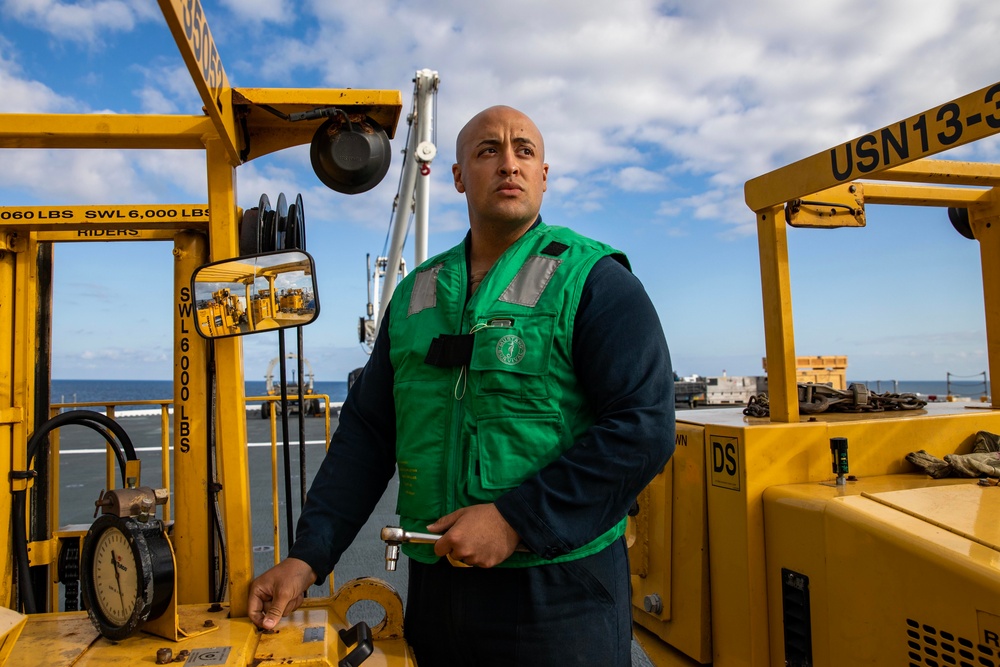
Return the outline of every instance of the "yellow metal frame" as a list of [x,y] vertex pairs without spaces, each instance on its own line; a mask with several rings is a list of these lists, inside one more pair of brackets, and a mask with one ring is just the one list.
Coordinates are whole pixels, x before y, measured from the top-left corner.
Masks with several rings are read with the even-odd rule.
[[[744,417],[740,410],[701,410],[679,413],[675,458],[641,496],[633,547],[633,605],[638,637],[657,664],[728,667],[785,666],[782,566],[808,573],[812,588],[812,664],[823,667],[851,664],[894,664],[905,655],[907,639],[933,647],[936,640],[925,628],[907,628],[902,618],[909,603],[926,612],[929,624],[954,629],[960,624],[1000,643],[1000,609],[997,603],[1000,534],[972,518],[994,516],[996,487],[977,493],[975,480],[933,481],[906,461],[906,454],[921,449],[936,457],[970,452],[978,430],[1000,433],[1000,404],[964,405],[937,402],[915,412],[800,416],[796,387],[810,361],[795,354],[787,233],[789,224],[814,227],[861,226],[872,221],[867,204],[965,207],[981,251],[990,376],[1000,373],[1000,214],[996,185],[1000,184],[1000,165],[928,159],[936,153],[1000,132],[1000,82],[747,182],[744,194],[757,219],[770,411],[769,418]],[[832,478],[830,439],[849,439],[851,481],[838,489]],[[936,610],[927,588],[936,590],[938,578],[956,591]],[[942,501],[951,485],[962,492],[961,511]],[[833,382],[845,371],[835,358],[821,366]],[[650,604],[654,592],[664,604],[661,610]],[[922,514],[911,507],[934,507]],[[803,201],[834,204],[824,208]],[[882,591],[874,602],[868,592]]]
[[888,204],[968,208],[973,232],[981,247],[990,376],[995,377],[1000,370],[1000,268],[994,260],[1000,247],[997,225],[1000,207],[995,187],[1000,181],[1000,165],[930,160],[929,156],[1000,132],[1000,82],[813,156],[748,181],[745,187],[746,201],[757,217],[768,369],[769,402],[773,421],[793,423],[798,421],[794,357],[794,338],[784,210],[787,202],[804,199],[842,185],[858,176],[868,179],[913,183],[909,185],[859,183],[851,195],[864,208],[865,204]]
[[[172,544],[184,574],[177,581],[175,602],[182,617],[191,604],[204,608],[211,597],[206,546],[210,528],[204,509],[211,477],[203,447],[211,434],[215,438],[228,566],[230,602],[225,611],[225,644],[237,647],[234,665],[252,662],[258,637],[245,618],[249,583],[253,577],[242,345],[239,337],[209,342],[195,334],[189,282],[192,269],[201,264],[237,256],[241,212],[236,203],[236,169],[247,160],[309,142],[323,119],[289,122],[279,116],[333,105],[352,115],[369,115],[393,137],[403,107],[400,92],[387,90],[231,88],[198,0],[160,0],[160,7],[204,103],[205,115],[63,114],[0,114],[0,148],[178,150],[205,151],[208,203],[198,205],[10,207],[0,209],[0,337],[10,354],[0,358],[0,468],[24,471],[26,439],[45,416],[35,414],[34,396],[49,389],[34,377],[37,314],[47,295],[38,293],[39,267],[46,264],[51,242],[84,242],[94,240],[172,240],[174,259],[174,477]],[[53,655],[76,655],[81,664],[133,664],[134,652],[98,642],[88,650],[91,633],[80,631],[78,614],[54,624],[45,623],[43,614],[29,619],[21,640],[52,647]],[[10,530],[0,532],[0,604],[10,606],[14,598]],[[38,560],[48,562],[54,558],[54,528],[50,525],[47,539],[33,544]],[[207,377],[213,371],[216,433],[209,434]],[[59,642],[67,628],[85,640],[78,654]],[[0,492],[0,512],[10,516],[11,494]],[[209,344],[214,348],[214,366],[208,367]],[[29,486],[27,480],[14,480],[13,488]],[[113,463],[109,463],[109,484],[113,482]],[[393,653],[405,655],[405,646]]]
[[[1000,371],[1000,269],[989,258],[999,256],[997,185],[1000,166],[930,160],[930,155],[1000,132],[1000,84],[996,84],[747,182],[746,201],[757,215],[770,407],[770,422],[718,423],[704,418],[707,466],[713,467],[718,446],[732,444],[736,450],[735,489],[710,476],[708,489],[714,653],[718,665],[776,665],[784,661],[777,647],[782,618],[774,612],[775,581],[781,574],[765,570],[765,564],[777,559],[764,545],[763,493],[779,484],[816,482],[830,478],[829,438],[842,436],[864,445],[860,457],[855,449],[850,470],[862,478],[904,472],[904,455],[918,448],[939,456],[970,450],[972,434],[980,430],[1000,430],[1000,412],[974,411],[929,406],[926,413],[907,415],[870,415],[824,418],[800,424],[785,212],[788,201],[829,197],[832,188],[840,188],[864,210],[867,204],[881,204],[960,207],[969,209],[972,230],[981,247],[990,374]],[[809,538],[801,533],[781,536],[808,546]],[[821,646],[817,664],[827,664]],[[854,182],[845,175],[864,177],[865,182]],[[769,618],[767,600],[773,601]],[[847,155],[857,160],[848,166]]]

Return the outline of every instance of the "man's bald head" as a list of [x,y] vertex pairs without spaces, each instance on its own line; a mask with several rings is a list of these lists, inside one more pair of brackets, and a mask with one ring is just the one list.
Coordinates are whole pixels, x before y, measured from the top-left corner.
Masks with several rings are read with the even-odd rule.
[[487,126],[492,123],[502,122],[512,119],[517,119],[524,127],[525,131],[535,135],[538,146],[540,156],[544,162],[544,145],[541,133],[532,120],[525,114],[514,108],[503,105],[496,105],[481,111],[468,121],[459,133],[456,142],[456,162],[461,163],[465,157],[470,139],[476,136],[482,126]]
[[519,233],[527,229],[537,218],[547,183],[548,166],[544,161],[544,146],[540,131],[527,115],[508,106],[493,106],[475,115],[459,133],[456,144],[456,162],[452,168],[456,190],[466,195],[473,232],[489,227],[493,229],[514,230]]

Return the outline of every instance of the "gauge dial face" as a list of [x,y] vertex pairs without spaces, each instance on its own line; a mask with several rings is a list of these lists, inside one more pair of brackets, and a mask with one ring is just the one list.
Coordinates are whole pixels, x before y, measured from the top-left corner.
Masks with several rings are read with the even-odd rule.
[[117,527],[109,527],[101,533],[95,546],[91,572],[96,596],[96,601],[107,620],[116,625],[125,625],[133,615],[139,596],[138,585],[139,573],[132,548],[127,537]]

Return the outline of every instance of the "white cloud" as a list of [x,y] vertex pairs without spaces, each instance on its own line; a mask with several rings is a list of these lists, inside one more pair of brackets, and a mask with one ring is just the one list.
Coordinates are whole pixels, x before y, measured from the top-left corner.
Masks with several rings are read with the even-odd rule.
[[57,39],[84,43],[95,46],[100,44],[106,32],[127,32],[133,29],[139,22],[153,20],[160,16],[158,8],[151,3],[140,0],[84,0],[80,2],[69,3],[50,0],[6,0],[3,6],[5,11],[18,20],[44,31]]
[[29,150],[11,150],[5,152],[4,158],[19,168],[0,171],[0,187],[16,189],[44,204],[65,204],[78,205],[96,203],[123,203],[137,199],[144,200],[152,199],[152,194],[137,176],[134,164],[125,151]]
[[548,182],[548,190],[557,193],[567,193],[572,191],[580,185],[580,181],[578,179],[570,177],[559,177],[557,178],[550,178]]
[[134,154],[135,166],[142,180],[150,190],[155,192],[155,199],[161,200],[179,192],[189,200],[184,202],[170,201],[165,203],[200,203],[207,202],[207,179],[204,154],[199,151],[139,151]]
[[[449,138],[438,147],[447,162],[453,157],[450,141],[466,118],[487,105],[505,101],[532,114],[546,135],[547,155],[555,175],[572,178],[553,188],[553,197],[575,194],[567,187],[610,169],[634,176],[672,162],[688,173],[708,176],[715,187],[736,191],[750,177],[941,101],[942,94],[957,95],[985,82],[995,69],[988,57],[1000,20],[997,4],[974,0],[933,4],[917,12],[903,0],[875,4],[849,0],[815,2],[711,0],[699,3],[669,3],[639,0],[616,2],[613,13],[598,4],[571,2],[480,4],[441,0],[411,5],[390,0],[372,0],[359,12],[355,6],[316,1],[293,8],[284,0],[221,1],[221,9],[208,4],[228,67],[255,85],[291,85],[319,74],[327,86],[401,89],[407,105],[412,71],[425,66],[440,70],[439,136]],[[76,40],[92,41],[104,31],[129,30],[151,13],[147,3],[106,0],[69,5],[48,0],[7,0],[5,7],[14,16],[62,38],[71,25]],[[150,85],[134,92],[144,110],[167,114],[190,108],[195,97],[185,68],[149,69]],[[36,104],[59,104],[40,83],[15,81]],[[239,26],[254,22],[274,24],[252,35],[256,48],[235,50],[249,39]],[[636,187],[634,178],[612,181],[621,191]],[[278,29],[294,19],[309,29]],[[646,180],[638,187],[651,188],[665,181]]]
[[23,73],[17,62],[4,56],[12,50],[8,42],[0,37],[0,89],[3,93],[0,97],[0,113],[49,113],[73,111],[75,106],[72,100],[57,93],[43,83],[23,78]]
[[0,171],[0,187],[18,191],[21,199],[29,197],[40,205],[55,204],[79,205],[94,204],[199,203],[207,201],[206,173],[203,154],[197,151],[53,150],[12,150],[5,151],[4,158],[18,168]]
[[[319,70],[328,86],[407,87],[399,78],[424,65],[441,71],[439,134],[452,138],[466,118],[485,106],[503,101],[528,111],[544,131],[552,172],[581,181],[606,169],[651,169],[651,161],[677,161],[686,172],[710,176],[716,187],[730,189],[739,200],[742,182],[755,175],[941,101],[942,82],[949,96],[983,84],[1000,13],[990,2],[939,3],[918,12],[901,0],[876,4],[847,0],[811,3],[719,1],[670,5],[642,0],[615,3],[614,13],[597,4],[572,2],[481,4],[441,1],[409,6],[387,0],[366,3],[365,10],[319,1],[302,9],[316,14],[316,29],[302,39],[278,40],[281,57],[267,60],[264,74],[294,79],[295,72]],[[929,77],[935,81],[933,95],[927,91]],[[553,188],[555,195],[571,194],[563,188]],[[627,187],[631,181],[620,179],[615,184]]]
[[618,188],[626,192],[654,192],[663,189],[667,182],[666,177],[662,174],[637,166],[630,166],[622,169],[617,172],[612,180]]
[[295,17],[294,9],[295,5],[287,0],[220,0],[222,5],[235,14],[242,20],[251,22],[287,24],[294,21]]
[[119,348],[113,347],[96,350],[84,350],[80,352],[79,359],[84,362],[90,362],[96,366],[96,362],[115,361],[126,361],[131,364],[155,362],[165,362],[170,358],[164,351],[151,350],[147,348]]
[[182,65],[147,67],[136,67],[144,76],[147,83],[133,94],[140,100],[141,113],[162,114],[190,113],[202,104],[199,94],[186,67]]
[[[432,169],[432,244],[450,245],[467,226],[464,199],[450,186],[454,136],[469,117],[489,104],[508,103],[529,113],[543,130],[551,171],[545,207],[546,220],[617,210],[624,197],[648,210],[636,213],[637,238],[670,238],[692,258],[711,243],[714,258],[720,237],[752,234],[754,217],[742,200],[745,180],[992,83],[997,77],[996,35],[1000,32],[1000,3],[978,0],[915,4],[910,0],[787,0],[617,1],[614,5],[566,0],[471,3],[464,0],[370,0],[362,6],[318,0],[293,4],[283,0],[203,0],[230,81],[239,86],[401,89],[405,115],[409,110],[413,71],[426,66],[439,71],[442,85],[437,108],[439,156]],[[67,112],[104,108],[123,113],[197,113],[202,104],[152,1],[0,0],[5,37],[0,39],[0,111]],[[200,200],[206,196],[203,156],[199,151],[13,151],[4,156],[19,167],[0,172],[0,188],[46,204]],[[350,264],[350,279],[361,278],[356,246],[379,250],[390,215],[406,128],[401,118],[388,179],[364,196],[344,197],[326,190],[310,173],[307,146],[285,151],[239,168],[239,205],[254,206],[261,193],[302,193],[322,279],[328,281],[325,323],[336,317],[331,295],[345,289],[340,263]],[[1000,138],[955,151],[968,159],[1000,160]],[[332,339],[341,335],[342,325],[324,323]],[[621,246],[640,261],[644,249]],[[53,45],[61,58],[48,59]],[[113,52],[118,37],[126,45]]]

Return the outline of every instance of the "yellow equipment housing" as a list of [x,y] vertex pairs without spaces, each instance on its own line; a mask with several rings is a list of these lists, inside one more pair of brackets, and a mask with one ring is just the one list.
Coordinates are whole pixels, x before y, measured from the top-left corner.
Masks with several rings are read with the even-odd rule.
[[204,308],[197,309],[197,317],[199,321],[199,327],[215,336],[223,336],[239,332],[239,319],[233,317],[233,311],[225,303],[211,302]]
[[299,312],[305,308],[305,299],[303,290],[299,289],[290,289],[282,292],[279,298],[279,311],[283,311],[293,313]]
[[272,306],[272,301],[269,293],[264,293],[267,291],[262,289],[261,293],[252,297],[250,307],[253,321],[257,322],[267,318],[271,318],[275,316],[274,310]]
[[[840,667],[860,665],[1000,666],[1000,491],[995,480],[933,479],[905,460],[907,454],[921,449],[937,457],[970,452],[978,431],[1000,433],[998,402],[976,404],[932,403],[918,411],[800,416],[797,389],[803,372],[818,372],[795,354],[786,224],[812,228],[857,227],[879,223],[867,204],[966,208],[972,234],[980,245],[990,375],[1000,372],[1000,202],[1000,165],[927,159],[930,155],[1000,132],[1000,84],[996,84],[749,181],[744,192],[757,221],[765,331],[770,417],[754,418],[729,409],[679,412],[675,456],[640,498],[631,551],[636,635],[657,665],[716,665],[720,667]],[[831,439],[848,439],[851,475],[838,485],[831,473]],[[840,369],[835,360],[817,365],[835,383]]]
[[[0,223],[0,344],[7,354],[0,356],[0,469],[12,492],[27,493],[31,527],[27,550],[34,589],[45,588],[39,613],[23,616],[11,610],[18,607],[12,530],[0,530],[0,637],[0,663],[11,665],[127,665],[153,663],[162,647],[199,652],[201,665],[340,664],[354,648],[346,612],[356,601],[374,600],[387,611],[383,623],[370,629],[375,648],[365,665],[413,665],[412,656],[402,637],[400,597],[387,585],[371,581],[350,582],[330,597],[312,598],[274,634],[262,634],[247,619],[248,590],[254,575],[246,427],[247,414],[241,337],[206,340],[195,333],[195,318],[206,318],[221,329],[233,329],[242,315],[226,295],[200,307],[192,301],[191,278],[196,267],[240,256],[240,211],[236,203],[236,176],[239,165],[269,153],[308,143],[325,120],[321,117],[289,123],[288,115],[336,106],[353,119],[371,118],[392,137],[401,114],[401,94],[396,90],[231,88],[198,0],[160,0],[160,7],[205,105],[196,115],[71,114],[0,114],[0,149],[73,149],[199,150],[205,155],[208,202],[192,205],[61,206],[54,214],[48,207],[3,207]],[[80,546],[87,526],[57,527],[59,496],[59,439],[43,445],[29,463],[26,442],[50,418],[49,391],[52,243],[94,241],[166,241],[173,256],[174,367],[172,413],[163,405],[163,483],[170,556],[176,563],[171,596],[165,612],[119,642],[100,637],[85,612],[57,612],[56,564],[63,549]],[[227,599],[215,601],[216,581],[210,581],[210,558],[225,548]],[[222,532],[215,540],[206,501],[208,491],[217,485]],[[0,493],[0,516],[13,515],[12,493]],[[104,488],[118,487],[111,456]],[[129,480],[138,480],[138,470],[128,469]],[[138,491],[116,488],[127,495]]]
[[246,322],[246,316],[238,299],[227,288],[213,292],[213,300],[205,304],[197,309],[197,317],[199,321],[199,329],[210,332],[214,336],[223,336],[238,333],[240,329],[240,322]]

